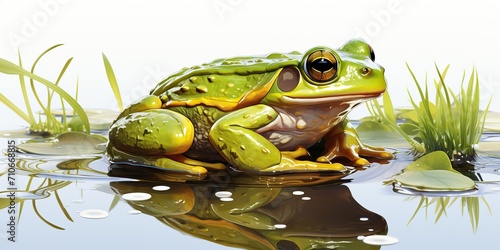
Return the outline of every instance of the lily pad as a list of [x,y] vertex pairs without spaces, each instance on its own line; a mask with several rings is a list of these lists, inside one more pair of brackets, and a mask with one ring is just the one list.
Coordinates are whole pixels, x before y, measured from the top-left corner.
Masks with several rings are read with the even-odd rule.
[[[115,111],[104,109],[85,109],[86,114],[87,114],[90,125],[90,130],[107,130],[119,114],[120,113]],[[54,109],[50,111],[55,117],[61,117],[65,115],[62,109]],[[66,110],[66,117],[72,117],[73,111],[71,110]],[[39,112],[42,114],[44,112]]]
[[500,158],[500,142],[498,141],[484,141],[479,143],[478,153],[481,155],[485,155],[491,157]]
[[425,170],[423,171],[415,171],[405,172],[402,174],[397,176],[394,179],[402,185],[420,191],[463,191],[470,190],[475,188],[475,183],[469,178],[461,174],[445,170]]
[[436,151],[428,154],[409,164],[403,171],[403,173],[397,175],[388,183],[400,183],[402,186],[420,191],[464,191],[474,189],[475,185],[474,181],[453,169],[450,161],[446,153],[441,151]]
[[359,132],[366,132],[377,131],[392,132],[396,131],[394,129],[388,126],[378,122],[371,120],[361,122],[356,128],[356,131]]
[[107,141],[105,137],[97,135],[89,135],[84,133],[78,132],[67,132],[60,135],[53,140],[48,142],[29,142],[21,144],[17,146],[19,150],[29,153],[44,155],[85,155],[100,154],[104,151],[96,146]]
[[500,132],[500,113],[496,112],[491,112],[490,110],[487,115],[485,120],[484,127],[484,131],[487,132]]

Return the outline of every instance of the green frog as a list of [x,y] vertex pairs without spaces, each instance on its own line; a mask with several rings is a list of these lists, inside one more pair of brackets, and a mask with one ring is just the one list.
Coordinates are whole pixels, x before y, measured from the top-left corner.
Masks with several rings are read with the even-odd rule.
[[[345,165],[331,161],[340,156],[350,160],[354,166],[365,166],[371,163],[363,157],[387,159],[392,159],[393,155],[381,148],[363,144],[346,116],[352,108],[369,99],[379,97],[386,89],[384,68],[376,63],[372,47],[362,40],[351,40],[336,50],[326,47],[315,47],[303,54],[297,52],[285,53],[274,53],[263,56],[239,57],[219,59],[209,63],[183,69],[160,82],[148,95],[133,103],[120,114],[110,128],[107,152],[111,162],[154,167],[198,175],[207,174],[208,170],[224,170],[228,165],[236,171],[248,173],[266,174],[292,172],[346,171]],[[313,160],[303,160],[298,157],[309,155],[307,149],[320,141],[324,142],[324,152]]]

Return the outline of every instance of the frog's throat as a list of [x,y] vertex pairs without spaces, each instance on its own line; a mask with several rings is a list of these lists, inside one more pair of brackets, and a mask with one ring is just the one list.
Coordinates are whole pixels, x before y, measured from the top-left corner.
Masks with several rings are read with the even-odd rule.
[[371,94],[360,94],[352,95],[330,96],[325,97],[305,98],[293,97],[287,96],[283,96],[280,98],[281,102],[285,104],[304,105],[315,105],[331,103],[348,102],[357,102],[355,103],[362,102],[374,98],[378,97],[383,93],[375,93]]

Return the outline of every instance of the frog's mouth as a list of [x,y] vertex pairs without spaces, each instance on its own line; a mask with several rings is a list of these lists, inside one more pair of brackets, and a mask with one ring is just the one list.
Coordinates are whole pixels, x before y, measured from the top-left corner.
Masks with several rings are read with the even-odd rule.
[[333,96],[321,97],[307,98],[297,97],[283,96],[279,99],[285,104],[304,105],[316,105],[332,103],[358,103],[366,101],[373,98],[379,97],[383,93],[372,93],[368,94],[361,94],[349,95]]

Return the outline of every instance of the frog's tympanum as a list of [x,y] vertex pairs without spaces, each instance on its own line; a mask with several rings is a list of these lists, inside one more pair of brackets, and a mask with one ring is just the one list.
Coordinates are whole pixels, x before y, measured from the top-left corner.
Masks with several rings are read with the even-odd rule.
[[[121,113],[109,130],[108,157],[113,162],[155,166],[164,169],[202,175],[207,173],[207,169],[224,170],[227,164],[238,171],[250,173],[264,173],[315,171],[345,171],[344,165],[330,161],[337,157],[346,157],[356,166],[369,165],[364,157],[390,159],[394,156],[382,149],[362,144],[346,116],[351,109],[362,102],[381,95],[386,89],[384,68],[374,62],[375,56],[371,46],[360,40],[351,40],[337,50],[324,47],[316,47],[303,54],[295,52],[283,54],[276,53],[265,56],[228,58],[184,69],[160,82],[149,95],[134,103]],[[297,158],[308,154],[307,149],[320,141],[324,143],[324,152],[310,161]]]
[[[144,201],[127,201],[133,208],[156,218],[170,227],[193,236],[219,244],[245,249],[301,250],[312,249],[336,249],[369,250],[380,249],[380,246],[364,244],[362,237],[375,234],[382,235],[387,234],[388,229],[386,220],[378,214],[367,210],[354,199],[348,187],[344,185],[324,185],[308,187],[254,187],[232,186],[219,187],[215,185],[184,184],[178,183],[124,181],[126,182],[112,182],[111,187],[119,195],[133,192],[150,193],[152,198]],[[167,185],[171,188],[166,191],[157,191],[152,188],[157,185]]]

